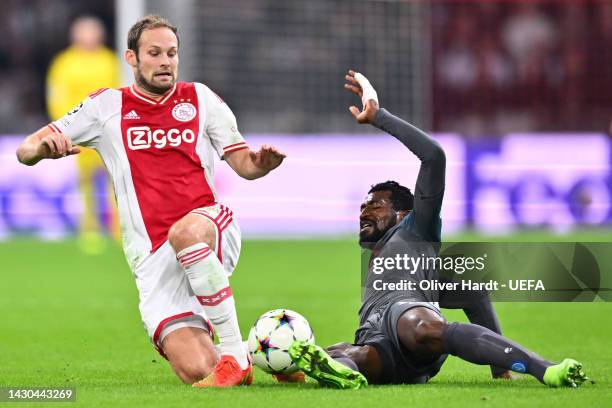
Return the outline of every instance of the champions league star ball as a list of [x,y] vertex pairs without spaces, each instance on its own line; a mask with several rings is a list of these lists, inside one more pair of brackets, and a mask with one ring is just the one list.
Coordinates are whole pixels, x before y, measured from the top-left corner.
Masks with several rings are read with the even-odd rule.
[[314,343],[314,335],[308,322],[302,315],[287,309],[278,309],[264,313],[255,323],[251,329],[247,340],[249,352],[255,365],[268,373],[278,373],[289,374],[298,370],[289,355],[288,350],[294,341],[298,340]]

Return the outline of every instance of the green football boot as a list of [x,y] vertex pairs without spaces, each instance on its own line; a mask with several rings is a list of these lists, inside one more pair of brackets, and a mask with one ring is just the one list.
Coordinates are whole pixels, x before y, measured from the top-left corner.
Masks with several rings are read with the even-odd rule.
[[558,364],[550,366],[546,369],[543,380],[545,384],[551,387],[579,387],[584,382],[588,380],[588,378],[582,370],[582,364],[572,359],[567,358]]
[[365,387],[368,385],[366,378],[360,373],[351,369],[336,361],[331,357],[320,347],[314,344],[310,344],[304,341],[295,341],[289,349],[289,354],[293,361],[306,375],[317,380],[321,386],[340,389],[357,389]]

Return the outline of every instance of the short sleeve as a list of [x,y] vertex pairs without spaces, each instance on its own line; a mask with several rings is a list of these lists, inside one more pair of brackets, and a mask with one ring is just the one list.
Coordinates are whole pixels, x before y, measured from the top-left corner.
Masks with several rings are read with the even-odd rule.
[[55,132],[64,134],[71,140],[73,144],[92,147],[96,145],[101,135],[101,129],[98,118],[96,101],[88,97],[61,118],[50,123],[49,127]]
[[210,139],[213,146],[220,158],[229,153],[239,150],[249,148],[238,129],[236,118],[231,110],[225,102],[208,87],[204,86],[205,100],[207,111],[206,126],[205,131]]

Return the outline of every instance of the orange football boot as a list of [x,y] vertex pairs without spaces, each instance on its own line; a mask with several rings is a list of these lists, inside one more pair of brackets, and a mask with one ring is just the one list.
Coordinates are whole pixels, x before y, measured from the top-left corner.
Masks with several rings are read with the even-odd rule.
[[215,367],[214,371],[208,376],[192,385],[194,387],[227,387],[245,385],[250,385],[253,380],[253,372],[251,363],[249,360],[249,366],[243,370],[233,356],[229,355],[223,355]]

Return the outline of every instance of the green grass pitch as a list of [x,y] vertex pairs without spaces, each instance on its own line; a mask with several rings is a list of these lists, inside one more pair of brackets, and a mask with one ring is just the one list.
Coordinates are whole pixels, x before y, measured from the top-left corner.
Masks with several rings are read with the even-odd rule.
[[[357,391],[322,390],[313,383],[302,385],[279,385],[263,372],[257,371],[254,386],[222,390],[194,389],[179,382],[164,359],[157,354],[149,342],[139,318],[136,287],[119,246],[114,244],[104,255],[91,257],[80,254],[74,241],[50,243],[21,239],[0,243],[1,274],[0,295],[1,326],[0,331],[0,386],[74,386],[77,390],[77,402],[56,404],[60,406],[163,407],[285,407],[468,406],[610,406],[612,393],[612,342],[612,304],[608,303],[500,303],[496,304],[505,334],[549,359],[558,360],[569,355],[583,362],[587,373],[597,382],[578,389],[549,389],[528,376],[512,382],[490,379],[488,367],[471,365],[451,356],[438,375],[428,385],[371,387]],[[232,280],[244,338],[255,318],[267,310],[280,307],[293,309],[305,315],[313,327],[318,343],[322,345],[351,340],[356,327],[360,293],[358,247],[353,240],[314,241],[245,241],[239,265]],[[448,319],[466,321],[461,311],[444,311]]]

